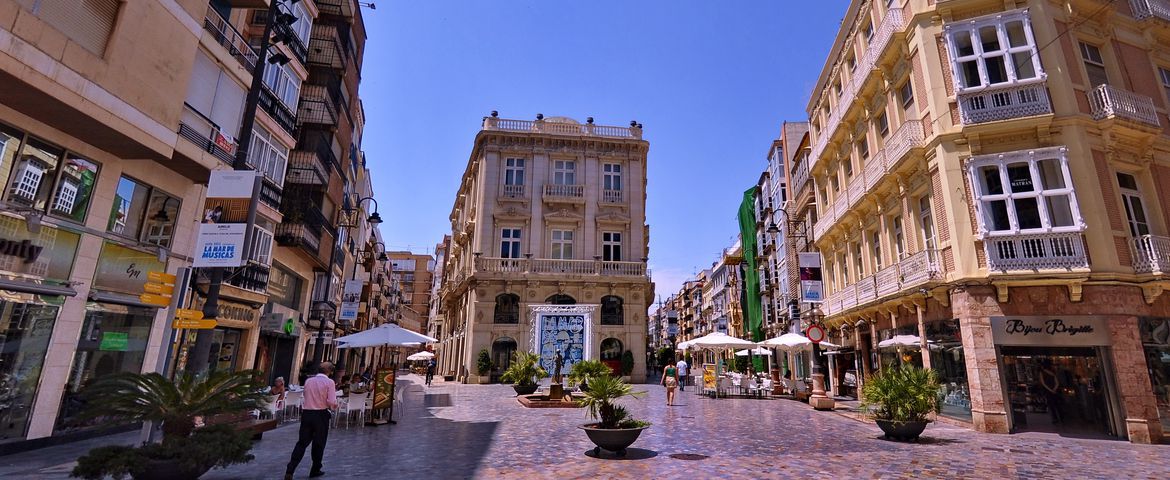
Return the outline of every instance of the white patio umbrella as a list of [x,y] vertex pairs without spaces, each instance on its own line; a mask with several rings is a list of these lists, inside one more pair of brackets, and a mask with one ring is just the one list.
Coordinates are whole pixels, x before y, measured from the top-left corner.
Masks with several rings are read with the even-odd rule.
[[[785,351],[793,351],[811,349],[812,345],[812,341],[805,336],[793,333],[786,333],[781,336],[766,340],[762,344],[766,346],[775,347]],[[823,341],[819,344],[821,348],[833,349],[840,348],[838,345]]]
[[914,347],[921,347],[921,338],[916,335],[897,335],[889,339],[878,342],[878,348]]
[[424,352],[419,352],[411,355],[407,357],[407,360],[410,361],[429,360],[428,359],[434,358],[435,355],[431,352],[423,351]]
[[387,346],[414,346],[423,343],[437,342],[437,339],[411,331],[394,324],[385,324],[357,333],[337,338],[338,348],[357,348]]
[[771,356],[772,354],[771,350],[767,348],[762,347],[758,347],[750,350],[746,349],[735,352],[737,356],[759,355],[762,356]]
[[699,349],[723,349],[750,348],[758,346],[757,343],[735,337],[719,332],[714,332],[699,338],[688,341],[688,349],[692,348]]

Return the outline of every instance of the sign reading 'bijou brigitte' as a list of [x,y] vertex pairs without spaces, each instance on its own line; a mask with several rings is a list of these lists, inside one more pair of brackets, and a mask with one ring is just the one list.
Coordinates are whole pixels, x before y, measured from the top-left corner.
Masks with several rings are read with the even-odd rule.
[[1105,317],[1092,316],[1067,316],[1065,317],[991,317],[991,321],[994,343],[1001,345],[1042,346],[1106,346],[1110,344],[1110,338]]

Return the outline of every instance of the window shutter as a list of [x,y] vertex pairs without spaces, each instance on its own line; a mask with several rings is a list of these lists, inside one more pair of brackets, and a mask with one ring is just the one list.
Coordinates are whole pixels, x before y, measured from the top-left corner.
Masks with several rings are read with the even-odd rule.
[[116,0],[19,0],[21,4],[27,8],[31,8],[34,14],[55,28],[82,47],[99,56],[103,55],[114,26],[120,2]]
[[231,137],[238,137],[246,94],[244,88],[235,83],[225,72],[219,71],[218,83],[213,106],[211,110],[210,118],[220,127],[222,133]]
[[202,51],[196,52],[193,70],[187,92],[186,102],[199,112],[207,116],[211,113],[220,72],[218,66]]

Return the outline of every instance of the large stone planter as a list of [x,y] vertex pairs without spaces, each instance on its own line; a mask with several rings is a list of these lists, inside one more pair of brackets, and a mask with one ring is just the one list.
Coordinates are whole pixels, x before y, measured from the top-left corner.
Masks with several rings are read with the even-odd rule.
[[532,395],[538,388],[538,385],[534,384],[530,385],[525,385],[513,384],[512,387],[518,396]]
[[581,429],[585,430],[591,442],[595,444],[594,455],[600,455],[600,450],[602,449],[614,452],[619,456],[625,456],[627,447],[633,444],[639,437],[642,431],[648,427],[644,427],[620,429],[604,429],[596,428],[596,424],[587,424],[580,427]]
[[926,427],[928,422],[924,421],[914,422],[894,422],[880,419],[875,421],[884,433],[885,438],[906,441],[917,441],[917,440]]

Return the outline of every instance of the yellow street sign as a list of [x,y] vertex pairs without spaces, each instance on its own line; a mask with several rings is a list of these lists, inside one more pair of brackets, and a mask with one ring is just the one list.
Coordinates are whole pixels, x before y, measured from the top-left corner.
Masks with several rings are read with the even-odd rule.
[[169,297],[173,294],[175,286],[171,285],[168,285],[160,283],[149,282],[144,284],[143,290],[147,293],[156,294]]
[[204,314],[201,310],[185,309],[177,309],[176,314],[176,319],[181,320],[201,320],[204,318]]
[[170,274],[163,272],[151,271],[147,271],[147,280],[151,282],[172,284],[176,284],[177,280],[176,275]]
[[199,319],[201,320],[174,320],[172,326],[176,329],[212,329],[216,327],[217,323],[215,319],[209,319],[205,320]]
[[170,296],[165,296],[147,293],[139,296],[139,300],[143,303],[164,307],[169,306],[171,301]]

